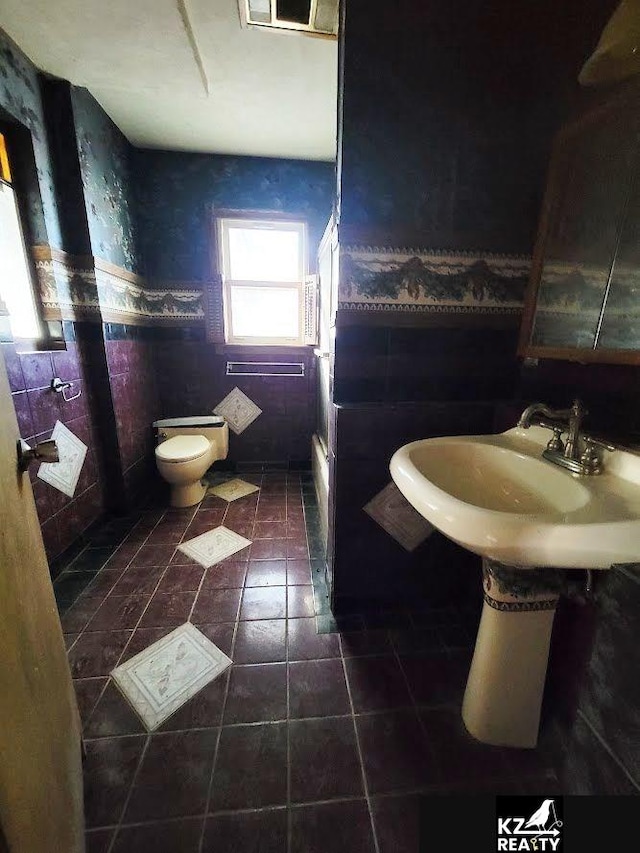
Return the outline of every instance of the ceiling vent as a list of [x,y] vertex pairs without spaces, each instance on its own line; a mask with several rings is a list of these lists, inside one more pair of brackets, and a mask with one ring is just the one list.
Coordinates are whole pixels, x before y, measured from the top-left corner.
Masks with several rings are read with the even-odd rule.
[[242,25],[246,27],[260,27],[299,32],[310,35],[327,38],[336,38],[338,30],[338,0],[238,0]]

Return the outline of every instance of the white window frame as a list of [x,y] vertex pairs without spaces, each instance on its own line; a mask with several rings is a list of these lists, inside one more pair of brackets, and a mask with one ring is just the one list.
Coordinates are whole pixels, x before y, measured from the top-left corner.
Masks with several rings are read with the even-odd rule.
[[[4,289],[0,287],[0,303],[8,312],[11,331],[15,344],[20,347],[38,348],[48,340],[34,278],[31,260],[27,247],[19,202],[13,181],[4,132],[0,132],[0,192],[2,196],[2,203],[7,212],[7,221],[2,214],[2,224],[15,234],[11,247],[7,246],[0,239],[0,252],[14,252],[19,269],[14,270],[17,283],[17,290],[14,282],[12,300]],[[28,302],[33,327],[30,334],[21,334],[11,311],[12,301],[17,298],[21,303]],[[4,275],[5,271],[0,263],[0,274]]]
[[[292,218],[274,218],[265,214],[245,217],[236,215],[221,216],[217,218],[217,228],[219,268],[222,278],[225,342],[230,345],[251,346],[305,346],[308,342],[308,320],[306,308],[308,300],[308,231],[306,222]],[[283,282],[276,281],[234,280],[230,276],[229,228],[238,225],[243,227],[277,231],[287,230],[296,231],[300,236],[301,244],[300,275],[299,280]],[[280,288],[290,290],[295,289],[298,294],[298,323],[299,333],[297,337],[274,337],[240,336],[232,334],[231,295],[232,288],[254,288],[263,287],[271,289]]]
[[[4,295],[9,316],[10,323],[15,342],[36,342],[44,338],[38,300],[36,294],[31,268],[23,231],[18,203],[13,186],[0,178],[0,192],[3,196],[2,203],[7,205],[8,215],[11,221],[6,223],[12,231],[17,232],[17,238],[10,251],[15,252],[16,258],[20,268],[17,272],[19,282],[18,291],[12,294],[13,298],[18,297],[21,302],[27,301],[29,306],[29,313],[34,326],[31,334],[25,335],[20,333],[20,329],[16,325],[10,309],[11,301],[6,298],[10,295],[5,292],[0,292],[0,300]],[[2,246],[2,252],[8,249]]]

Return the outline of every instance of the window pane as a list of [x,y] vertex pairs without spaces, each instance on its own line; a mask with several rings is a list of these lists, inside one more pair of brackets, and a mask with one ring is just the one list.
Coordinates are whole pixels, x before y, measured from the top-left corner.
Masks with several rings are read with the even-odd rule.
[[288,338],[298,339],[300,335],[299,288],[237,287],[231,286],[231,303],[232,333],[233,337]]
[[24,246],[13,189],[6,184],[0,183],[0,296],[6,305],[9,312],[12,332],[15,338],[36,338],[40,336],[40,331],[29,269]]
[[250,20],[262,23],[269,23],[271,20],[271,11],[270,0],[249,0],[248,6],[249,8],[249,16]]
[[311,0],[276,0],[277,15],[278,19],[289,22],[309,24]]
[[228,277],[233,280],[250,281],[302,281],[301,249],[301,233],[297,230],[264,229],[228,226],[229,260]]

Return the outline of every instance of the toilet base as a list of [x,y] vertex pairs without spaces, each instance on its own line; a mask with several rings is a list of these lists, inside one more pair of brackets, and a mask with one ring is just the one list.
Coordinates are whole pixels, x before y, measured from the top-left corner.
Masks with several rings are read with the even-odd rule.
[[172,484],[171,488],[170,503],[171,507],[181,508],[190,507],[200,502],[203,498],[208,487],[198,480],[194,483],[186,485],[182,485]]

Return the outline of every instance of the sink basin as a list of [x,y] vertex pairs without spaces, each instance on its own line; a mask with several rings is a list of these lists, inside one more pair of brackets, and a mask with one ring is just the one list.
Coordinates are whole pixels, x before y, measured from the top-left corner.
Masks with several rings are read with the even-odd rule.
[[466,729],[482,743],[528,749],[536,746],[554,615],[561,588],[556,568],[605,569],[616,563],[640,562],[640,456],[630,451],[617,450],[606,457],[602,474],[582,477],[541,458],[551,433],[538,426],[527,429],[515,428],[498,435],[432,438],[407,444],[394,454],[389,467],[394,481],[409,502],[439,531],[483,558],[483,608],[461,710]]
[[578,476],[542,458],[541,454],[551,436],[548,430],[535,426],[528,429],[516,428],[494,435],[431,438],[407,444],[395,453],[390,462],[391,475],[399,489],[418,512],[445,535],[475,553],[504,564],[521,567],[608,568],[611,564],[640,561],[640,456],[630,451],[619,450],[606,456],[602,475]]

